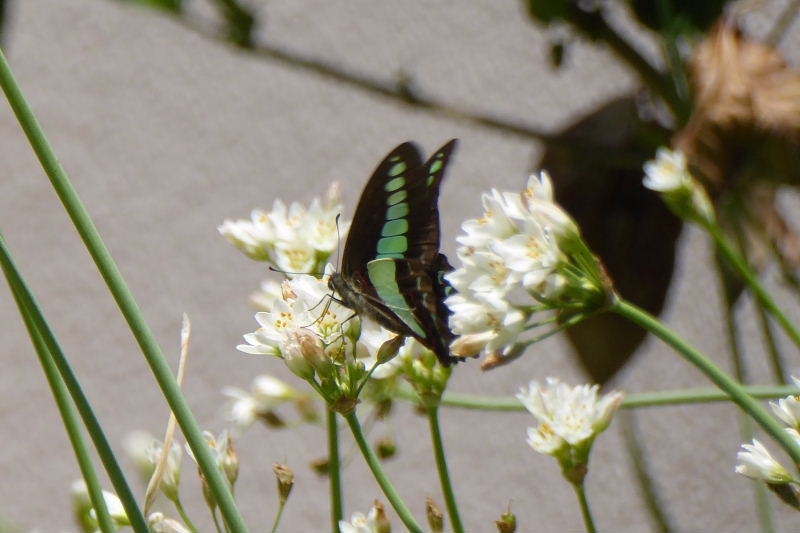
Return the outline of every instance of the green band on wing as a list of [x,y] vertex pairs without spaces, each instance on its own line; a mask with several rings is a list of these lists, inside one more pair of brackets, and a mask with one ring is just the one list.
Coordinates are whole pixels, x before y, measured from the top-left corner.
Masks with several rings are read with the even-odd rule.
[[436,173],[442,168],[443,164],[442,159],[441,161],[440,155],[438,159],[431,164],[429,171],[429,174],[434,174]]
[[392,177],[397,176],[405,171],[407,167],[405,163],[404,162],[400,162],[395,164],[389,169],[388,174]]
[[412,313],[407,301],[400,291],[396,278],[397,270],[396,262],[390,258],[383,258],[371,261],[367,263],[368,276],[378,295],[381,299],[394,313],[399,318],[413,331],[424,338],[426,333]]
[[396,177],[387,182],[384,187],[385,191],[390,192],[396,191],[404,186],[406,182],[405,178],[401,177]]
[[408,248],[407,239],[403,234],[398,236],[384,237],[380,239],[377,244],[376,251],[378,255],[389,254],[402,254],[406,252]]
[[387,221],[383,226],[381,234],[384,237],[388,237],[392,236],[403,235],[408,232],[408,223],[407,219],[403,218],[404,219],[399,219]]
[[406,190],[401,190],[394,193],[387,197],[386,201],[387,205],[391,206],[399,203],[405,200],[408,194]]
[[387,220],[391,220],[398,219],[404,217],[408,215],[410,211],[409,204],[405,202],[404,202],[393,205],[387,209],[386,216]]

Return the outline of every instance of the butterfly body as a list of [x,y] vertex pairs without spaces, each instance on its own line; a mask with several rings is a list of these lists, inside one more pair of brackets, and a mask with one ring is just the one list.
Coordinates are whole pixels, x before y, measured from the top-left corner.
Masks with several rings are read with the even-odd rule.
[[428,161],[423,163],[416,147],[410,143],[404,143],[395,148],[379,165],[366,185],[356,210],[344,250],[341,272],[334,273],[329,280],[330,287],[337,292],[347,306],[393,332],[414,338],[433,351],[445,366],[459,359],[450,355],[449,346],[454,337],[448,326],[449,310],[443,300],[453,290],[442,276],[453,269],[444,255],[439,253],[439,221],[437,205],[440,185],[448,159],[457,141],[452,140],[436,152]]

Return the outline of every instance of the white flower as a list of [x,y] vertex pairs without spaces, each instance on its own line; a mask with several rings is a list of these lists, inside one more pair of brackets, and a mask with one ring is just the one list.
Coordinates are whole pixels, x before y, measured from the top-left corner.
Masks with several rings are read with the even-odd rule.
[[190,533],[190,530],[181,523],[171,518],[166,517],[162,512],[154,512],[149,515],[147,519],[149,528],[152,533]]
[[[770,405],[775,415],[792,428],[800,428],[800,396],[788,396],[788,397],[778,400],[778,403],[770,402]],[[798,378],[792,377],[796,387],[800,387],[800,381]]]
[[353,513],[349,522],[340,519],[339,526],[341,533],[388,533],[392,529],[381,503],[376,500],[367,517],[363,513],[357,512]]
[[258,417],[263,416],[284,403],[297,397],[298,393],[295,389],[279,379],[269,375],[259,375],[253,381],[248,391],[233,387],[227,387],[222,390],[222,394],[232,399],[226,407],[226,417],[233,422],[241,429],[251,425]]
[[[160,488],[166,497],[173,501],[177,500],[180,477],[180,473],[182,458],[182,451],[178,443],[173,442],[167,457],[167,464],[161,475]],[[163,450],[163,443],[157,439],[153,439],[148,447],[146,451],[148,459],[152,466],[153,471],[160,461]]]
[[336,248],[340,237],[346,235],[350,223],[340,221],[337,228],[337,217],[342,209],[338,184],[333,183],[323,199],[316,198],[312,200],[308,209],[295,201],[288,206],[280,200],[275,200],[271,211],[253,210],[250,220],[225,220],[218,229],[221,234],[251,258],[269,261],[291,276],[297,273],[311,273],[318,269]]
[[[238,477],[239,462],[238,457],[233,447],[233,443],[229,433],[226,429],[217,437],[208,431],[202,431],[207,445],[211,449],[213,460],[222,473],[223,472],[231,486],[234,485]],[[187,443],[185,447],[187,454],[197,463],[194,453]]]
[[[453,313],[450,319],[450,325],[453,332],[457,335],[474,335],[462,341],[456,340],[451,347],[455,354],[466,356],[475,354],[475,342],[484,342],[483,350],[490,352],[510,348],[523,330],[525,323],[525,314],[516,309],[499,293],[478,293],[473,300],[459,292],[446,299],[445,303]],[[465,351],[467,343],[471,348]]]
[[645,176],[643,182],[644,186],[652,190],[660,192],[672,192],[691,186],[692,178],[688,170],[686,158],[684,154],[680,151],[673,151],[667,148],[662,147],[657,150],[656,159],[646,162],[644,166]]
[[[84,480],[80,479],[73,482],[71,488],[72,505],[75,512],[85,523],[92,524],[97,527],[97,517],[96,512],[92,505],[87,486]],[[102,495],[109,514],[116,525],[122,527],[130,525],[130,522],[119,498],[113,493],[103,490]]]
[[656,159],[647,162],[644,166],[645,177],[643,181],[644,186],[650,189],[661,193],[664,200],[668,207],[680,217],[705,225],[713,221],[715,217],[714,210],[705,190],[689,171],[685,155],[681,152],[662,147],[657,150]]
[[251,294],[249,298],[250,304],[256,309],[260,311],[271,311],[275,300],[282,296],[282,283],[272,280],[264,280],[261,284],[259,289]]
[[753,439],[752,444],[743,444],[742,447],[745,451],[741,451],[737,453],[737,464],[734,470],[740,474],[756,480],[762,480],[769,483],[779,484],[791,482],[793,479],[790,473],[772,457],[768,450],[756,439]]
[[599,385],[581,385],[572,387],[554,378],[547,378],[545,388],[535,381],[530,382],[528,389],[522,388],[516,396],[541,424],[538,428],[531,428],[528,433],[530,445],[542,453],[553,454],[565,443],[573,447],[579,447],[591,442],[593,438],[607,427],[622,401],[623,395],[619,392],[612,392],[602,396],[598,395]]

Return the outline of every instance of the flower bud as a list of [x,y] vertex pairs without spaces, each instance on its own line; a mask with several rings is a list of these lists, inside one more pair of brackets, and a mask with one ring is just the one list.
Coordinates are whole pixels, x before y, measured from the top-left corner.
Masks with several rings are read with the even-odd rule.
[[401,335],[396,335],[396,336],[382,344],[378,350],[377,357],[377,363],[382,364],[391,360],[398,354],[399,350],[404,344],[406,339]]
[[277,463],[273,463],[273,470],[276,476],[280,503],[283,504],[287,501],[293,487],[293,483],[294,483],[292,470],[286,465]]
[[303,357],[316,371],[322,378],[329,377],[333,372],[334,368],[332,362],[325,352],[322,342],[319,337],[312,332],[305,329],[301,328],[296,330],[293,334],[299,347]]
[[382,460],[388,459],[392,457],[396,454],[397,447],[395,442],[389,437],[384,437],[377,442],[375,447],[378,457]]
[[220,464],[225,475],[231,486],[233,486],[238,478],[239,468],[239,460],[229,433],[225,430],[224,435],[224,452],[220,458]]
[[497,528],[499,533],[515,533],[516,529],[516,516],[511,512],[510,505],[509,508],[503,515],[501,515],[500,519],[495,521]]
[[443,524],[444,520],[442,512],[431,496],[426,499],[426,514],[431,530],[435,533],[441,533],[443,530]]
[[481,333],[466,334],[458,337],[451,343],[450,350],[453,355],[459,357],[476,357],[487,344],[491,340],[496,336],[494,331],[489,330]]
[[179,522],[173,519],[166,517],[162,512],[154,512],[148,516],[147,520],[149,528],[152,533],[190,533],[189,529]]
[[373,510],[375,514],[375,529],[376,533],[391,533],[391,525],[388,518],[383,505],[380,501],[376,499],[373,504]]

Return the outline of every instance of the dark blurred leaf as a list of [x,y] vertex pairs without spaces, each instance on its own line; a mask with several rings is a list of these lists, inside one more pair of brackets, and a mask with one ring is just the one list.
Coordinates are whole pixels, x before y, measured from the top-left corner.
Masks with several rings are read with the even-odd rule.
[[551,43],[549,56],[551,64],[554,68],[559,69],[563,64],[565,54],[566,50],[566,45],[563,40],[559,40]]
[[631,9],[642,24],[656,31],[668,29],[678,34],[699,33],[706,31],[722,14],[726,5],[731,0],[631,0]]
[[8,19],[7,17],[9,9],[10,0],[0,0],[0,46],[4,46],[6,43],[6,32],[8,24]]
[[565,18],[571,9],[571,0],[527,0],[527,7],[530,16],[540,22],[546,24]]
[[216,0],[215,2],[224,20],[224,30],[228,40],[232,43],[244,48],[251,48],[254,43],[254,32],[256,24],[256,19],[255,15],[250,8],[246,7],[236,0]]
[[[619,293],[624,297],[655,314],[660,312],[672,277],[676,242],[682,223],[666,208],[658,195],[642,186],[642,164],[653,156],[658,145],[669,143],[669,132],[655,125],[642,122],[639,118],[633,97],[624,97],[607,103],[565,130],[556,141],[549,144],[539,166],[552,174],[556,198],[577,221],[589,245],[602,260]],[[567,334],[583,366],[594,382],[605,383],[629,360],[646,335],[644,330],[611,313],[603,313],[568,329]]]
[[181,13],[183,9],[183,0],[124,0],[130,3],[137,4],[146,7],[159,9],[173,13]]

